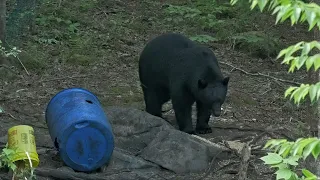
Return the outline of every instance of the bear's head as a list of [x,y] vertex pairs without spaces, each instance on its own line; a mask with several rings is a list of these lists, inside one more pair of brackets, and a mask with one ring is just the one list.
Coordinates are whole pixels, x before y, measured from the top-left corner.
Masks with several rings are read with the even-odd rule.
[[212,114],[217,117],[221,115],[221,107],[225,100],[228,88],[229,77],[225,77],[218,80],[210,81],[203,79],[199,79],[198,82],[198,100],[204,105],[202,106],[210,107],[212,110]]

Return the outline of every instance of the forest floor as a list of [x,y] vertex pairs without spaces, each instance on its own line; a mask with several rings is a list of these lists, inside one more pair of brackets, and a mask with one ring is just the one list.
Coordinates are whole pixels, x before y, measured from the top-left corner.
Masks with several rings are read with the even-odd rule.
[[[9,128],[15,125],[22,124],[30,125],[36,129],[48,129],[43,116],[48,102],[60,90],[71,87],[81,87],[89,90],[96,94],[104,106],[113,106],[132,107],[144,110],[144,103],[138,76],[138,58],[141,51],[148,40],[166,32],[177,32],[189,35],[209,33],[197,25],[189,22],[177,23],[165,20],[169,15],[165,12],[166,4],[179,4],[179,1],[109,1],[102,3],[85,1],[80,5],[75,5],[73,1],[63,1],[58,8],[58,2],[44,5],[36,27],[36,32],[23,40],[21,48],[26,52],[21,58],[26,66],[29,75],[22,69],[7,71],[5,67],[0,69],[8,74],[0,79],[0,107],[6,112],[1,114],[0,135],[5,136]],[[224,106],[223,115],[210,123],[213,127],[213,133],[200,136],[216,142],[222,140],[234,140],[247,141],[264,133],[264,139],[255,139],[261,146],[265,141],[266,137],[295,139],[308,136],[308,127],[305,122],[312,117],[308,110],[308,104],[297,107],[291,102],[284,98],[284,92],[292,83],[283,80],[299,83],[306,82],[306,74],[304,70],[298,73],[288,73],[288,66],[282,64],[273,57],[261,57],[253,55],[248,51],[233,48],[232,43],[218,42],[205,43],[212,48],[218,59],[224,74],[230,76],[229,90]],[[257,20],[252,26],[257,32],[268,26],[279,36],[279,40],[287,44],[292,44],[299,41],[312,39],[312,33],[308,33],[305,26],[290,27],[287,23],[280,25],[274,26],[275,18],[266,13],[261,21]],[[70,34],[70,24],[58,29],[57,17],[80,23],[73,30],[74,34]],[[257,167],[249,166],[249,177],[250,173],[260,175],[259,179],[270,179],[270,171],[262,171]],[[43,142],[41,137],[49,135],[36,133],[38,147],[52,147],[52,142]],[[261,165],[259,158],[262,154],[253,156],[251,161]],[[49,7],[53,8],[55,13],[50,13]],[[75,6],[73,10],[69,10],[71,6]],[[230,26],[225,28],[234,28]]]

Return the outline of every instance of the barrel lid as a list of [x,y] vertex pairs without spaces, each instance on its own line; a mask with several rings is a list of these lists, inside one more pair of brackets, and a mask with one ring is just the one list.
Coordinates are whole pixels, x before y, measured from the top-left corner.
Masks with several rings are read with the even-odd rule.
[[69,136],[65,140],[64,153],[61,154],[66,164],[72,167],[76,170],[81,171],[91,171],[96,169],[103,165],[110,157],[112,153],[114,147],[113,140],[112,136],[108,137],[102,133],[99,129],[89,126],[84,126],[86,127],[77,128],[70,132]]

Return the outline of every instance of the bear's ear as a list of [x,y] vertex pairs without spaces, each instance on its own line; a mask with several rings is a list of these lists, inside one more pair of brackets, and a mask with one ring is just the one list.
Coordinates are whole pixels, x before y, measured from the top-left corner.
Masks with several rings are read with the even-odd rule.
[[225,86],[228,85],[229,79],[229,78],[230,77],[225,77],[222,82],[224,86],[225,84]]
[[198,82],[198,88],[202,89],[206,88],[208,84],[207,81],[203,80],[204,79],[199,79]]

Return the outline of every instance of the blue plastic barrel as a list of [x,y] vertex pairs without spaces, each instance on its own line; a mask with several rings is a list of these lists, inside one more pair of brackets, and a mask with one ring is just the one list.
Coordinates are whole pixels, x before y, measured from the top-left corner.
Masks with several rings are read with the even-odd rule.
[[60,156],[66,165],[77,171],[89,172],[97,169],[107,163],[110,159],[112,155],[114,147],[114,140],[112,128],[97,97],[92,93],[87,90],[80,88],[71,88],[63,90],[54,96],[50,101],[47,106],[45,115],[46,121],[52,141],[54,142],[56,148],[58,148]]

